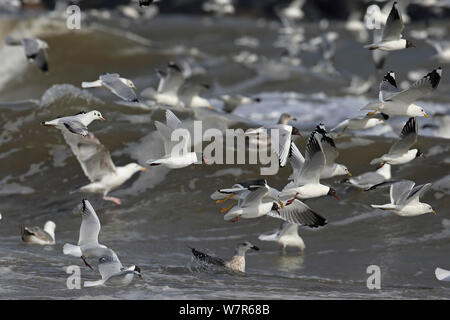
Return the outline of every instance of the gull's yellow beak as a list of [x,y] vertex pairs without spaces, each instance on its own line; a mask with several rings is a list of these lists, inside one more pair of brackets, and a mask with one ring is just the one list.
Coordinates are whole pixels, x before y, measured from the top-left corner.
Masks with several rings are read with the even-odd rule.
[[349,174],[347,175],[351,177],[352,176],[351,172],[346,173]]
[[147,168],[146,167],[142,167],[141,166],[140,171],[147,171]]
[[279,200],[278,203],[280,204],[281,208],[284,208],[284,203],[283,205],[282,201]]
[[385,126],[387,125],[385,122],[381,122],[382,125]]
[[436,215],[436,214],[435,210],[432,210],[431,213],[435,215]]
[[101,121],[105,121],[105,118],[101,117],[99,117],[100,122]]
[[428,119],[431,117],[426,113],[424,111],[424,116]]
[[208,105],[207,108],[212,109],[214,108],[210,105]]

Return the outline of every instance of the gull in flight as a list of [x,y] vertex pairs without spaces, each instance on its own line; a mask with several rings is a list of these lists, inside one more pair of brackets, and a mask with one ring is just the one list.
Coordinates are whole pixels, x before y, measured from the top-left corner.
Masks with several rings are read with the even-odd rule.
[[43,229],[37,226],[32,227],[28,227],[22,226],[21,229],[21,233],[23,242],[27,243],[45,245],[51,245],[55,244],[55,232],[56,224],[52,221],[47,221],[45,224]]
[[133,266],[127,269],[123,268],[115,252],[106,246],[98,243],[98,238],[101,227],[98,217],[94,209],[88,200],[83,199],[81,212],[82,216],[82,220],[80,228],[78,244],[74,245],[67,243],[63,246],[63,252],[65,255],[69,255],[80,258],[82,259],[86,266],[93,270],[92,266],[87,262],[87,258],[93,257],[98,258],[99,265],[98,266],[102,279],[95,282],[86,282],[84,286],[95,286],[103,284],[110,278],[125,278],[121,281],[131,280],[134,274],[140,274],[140,268],[136,266]]
[[135,92],[136,88],[133,82],[129,79],[123,78],[118,74],[104,74],[100,76],[98,80],[91,82],[82,82],[82,88],[88,88],[103,87],[107,89],[120,98],[125,101],[132,102],[138,102],[138,100]]
[[[280,168],[286,165],[288,158],[292,139],[292,135],[296,135],[301,136],[299,129],[288,124],[287,125],[288,121],[292,120],[296,121],[297,119],[286,113],[283,113],[280,117],[278,124],[262,127],[255,129],[250,129],[245,132],[245,136],[253,137],[262,133],[265,133],[270,136],[270,144],[274,152],[278,155]],[[278,149],[275,148],[272,138],[273,130],[278,130]]]
[[261,99],[257,97],[255,98],[242,95],[222,95],[218,98],[223,101],[223,108],[221,109],[227,113],[231,113],[238,107],[244,105],[250,104],[257,103],[261,102]]
[[19,45],[23,46],[25,53],[27,59],[35,64],[42,72],[47,73],[49,70],[47,59],[46,51],[45,50],[49,48],[48,44],[42,40],[35,38],[24,38],[19,40],[8,37],[5,41],[5,45],[15,46],[19,46]]
[[[206,159],[201,154],[200,158],[195,152],[189,152],[191,139],[189,131],[183,127],[181,122],[172,111],[166,109],[166,125],[158,121],[155,121],[155,125],[158,132],[161,136],[164,143],[165,156],[159,159],[150,159],[145,162],[151,166],[162,165],[169,168],[182,168],[197,162],[202,158],[206,163]],[[183,137],[182,142],[176,141],[172,141],[172,136],[175,131],[181,136]]]
[[88,136],[88,126],[92,121],[97,120],[103,121],[105,120],[100,112],[96,110],[88,112],[82,111],[74,116],[70,116],[59,118],[49,121],[45,121],[41,122],[41,125],[51,127],[55,127],[61,130],[66,129],[72,133],[84,136]]
[[237,244],[235,251],[235,255],[229,260],[224,260],[220,258],[209,255],[199,251],[194,248],[191,248],[193,256],[200,261],[210,265],[214,265],[218,266],[223,267],[229,270],[245,273],[245,253],[250,249],[258,251],[260,249],[247,241],[238,245]]
[[76,157],[84,173],[91,183],[80,188],[79,192],[98,193],[102,194],[105,201],[111,201],[118,205],[121,205],[121,199],[114,197],[108,197],[107,194],[112,190],[122,185],[138,171],[146,171],[146,168],[136,163],[130,163],[124,166],[116,167],[111,158],[110,153],[106,147],[91,133],[84,137],[67,131],[63,131],[63,135],[66,142],[70,147],[73,153]]
[[366,189],[378,184],[385,182],[391,179],[391,165],[387,163],[380,168],[373,172],[367,172],[357,176],[342,180],[341,183],[346,183],[356,187],[360,189]]
[[342,127],[342,131],[337,136],[342,136],[346,130],[365,130],[374,127],[378,125],[386,125],[385,121],[390,117],[388,115],[381,113],[370,116],[366,115],[366,116],[352,118],[344,120],[331,130],[332,132]]
[[103,254],[98,261],[98,268],[102,279],[95,281],[84,281],[84,287],[88,287],[101,286],[107,284],[118,286],[126,286],[131,283],[136,274],[139,278],[142,278],[141,270],[139,266],[133,265],[128,268],[124,268],[122,264],[113,250],[108,249],[107,253]]
[[408,119],[401,132],[400,137],[391,147],[388,152],[388,153],[378,158],[373,159],[370,163],[372,165],[379,164],[379,168],[380,167],[387,163],[393,165],[405,164],[413,160],[418,157],[425,158],[425,155],[418,149],[409,149],[417,142],[418,130],[418,124],[415,117]]
[[436,268],[435,271],[435,275],[438,280],[443,281],[450,282],[450,271],[440,268]]
[[303,240],[298,234],[298,225],[288,222],[282,222],[279,228],[272,233],[268,234],[259,235],[258,239],[262,241],[273,241],[277,243],[281,246],[283,253],[285,253],[287,247],[297,247],[302,254],[306,246],[305,245]]
[[401,34],[404,28],[403,20],[401,13],[396,6],[398,2],[394,2],[384,27],[382,37],[380,41],[364,46],[366,48],[373,50],[377,49],[385,51],[389,51],[400,50],[411,47],[416,47],[409,40],[403,39]]
[[321,139],[322,146],[325,157],[325,165],[320,175],[320,179],[326,179],[337,176],[343,175],[347,175],[351,176],[351,173],[345,165],[335,163],[335,161],[339,155],[337,148],[333,139],[327,132],[323,124],[321,124],[316,127],[315,131],[319,133],[322,136]]
[[182,106],[186,108],[200,108],[204,107],[212,109],[212,107],[210,103],[207,99],[200,96],[204,91],[210,88],[209,85],[192,83],[193,82],[185,82],[183,86],[179,89],[179,96]]
[[237,205],[230,209],[230,211],[224,215],[224,220],[228,221],[235,222],[242,218],[248,219],[261,217],[266,215],[296,224],[303,225],[313,228],[325,225],[327,220],[312,210],[312,209],[302,202],[297,199],[290,201],[289,205],[285,205],[281,202],[271,193],[271,189],[267,184],[263,186],[257,185],[250,186],[248,190],[242,192]]
[[322,146],[320,133],[313,131],[310,136],[306,148],[304,161],[302,165],[302,157],[296,146],[291,153],[290,158],[294,170],[293,175],[293,180],[283,188],[279,195],[279,199],[293,198],[286,203],[288,204],[296,199],[307,199],[329,195],[339,199],[336,194],[336,192],[333,188],[324,185],[320,183],[320,178],[325,166],[326,160]]
[[160,70],[155,71],[160,79],[156,92],[153,88],[149,88],[141,92],[143,96],[153,99],[156,103],[176,107],[180,105],[181,103],[178,93],[179,90],[185,81],[185,78],[183,74],[183,71],[179,65],[174,62],[169,62],[165,72]]
[[414,102],[429,94],[436,89],[440,81],[442,74],[442,69],[440,68],[435,69],[411,85],[408,89],[401,91],[397,88],[394,72],[391,71],[386,74],[380,84],[379,102],[370,103],[360,110],[375,110],[368,113],[369,116],[374,114],[378,111],[389,115],[394,115],[414,117],[418,116],[419,117],[423,116],[429,118],[424,109],[419,106],[414,104]]
[[426,42],[432,46],[436,51],[436,53],[431,59],[438,61],[440,63],[446,63],[444,64],[450,63],[450,41],[441,41],[426,39]]
[[373,190],[382,187],[390,186],[390,203],[382,205],[371,205],[371,207],[383,210],[388,210],[393,212],[400,216],[415,216],[428,213],[436,214],[436,213],[429,204],[423,203],[420,202],[420,197],[431,187],[431,183],[424,184],[414,187],[415,183],[413,181],[405,180],[397,180],[393,181],[387,182],[375,185],[365,191]]

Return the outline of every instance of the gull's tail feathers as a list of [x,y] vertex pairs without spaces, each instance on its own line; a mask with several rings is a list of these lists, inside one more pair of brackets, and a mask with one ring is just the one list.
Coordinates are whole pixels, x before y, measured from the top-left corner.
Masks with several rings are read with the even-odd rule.
[[64,255],[69,255],[77,257],[81,257],[82,255],[81,249],[79,246],[66,243],[63,247],[63,251]]
[[82,82],[81,86],[83,87],[81,88],[86,88],[101,87],[102,85],[102,81],[98,80],[97,81],[89,82]]
[[276,232],[272,234],[264,234],[259,236],[258,239],[261,241],[277,241],[278,239],[278,233]]

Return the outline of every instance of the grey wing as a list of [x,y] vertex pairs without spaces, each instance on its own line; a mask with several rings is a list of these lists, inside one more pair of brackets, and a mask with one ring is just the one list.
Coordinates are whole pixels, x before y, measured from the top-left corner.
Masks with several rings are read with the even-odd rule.
[[430,183],[426,183],[428,184],[424,184],[414,187],[408,195],[406,202],[415,203],[419,202],[420,199],[419,198],[430,188],[432,184]]
[[88,128],[81,123],[80,121],[74,120],[70,120],[66,121],[63,121],[63,125],[71,132],[78,135],[87,136],[89,132],[88,133]]
[[366,191],[373,190],[379,188],[386,187],[390,186],[390,197],[391,203],[396,205],[404,203],[415,184],[413,181],[407,180],[394,180],[392,181],[384,182],[373,186]]
[[293,175],[294,183],[297,184],[298,182],[300,172],[304,164],[305,160],[305,159],[297,147],[294,142],[291,142],[291,151],[289,156],[289,160],[291,165],[293,169]]
[[168,127],[174,130],[182,127],[182,123],[181,122],[172,111],[168,110],[166,110],[166,115],[165,113],[166,119],[166,123]]
[[34,227],[24,227],[22,231],[22,234],[32,235],[40,239],[45,241],[52,242],[53,240],[52,236],[42,229],[42,228],[36,226]]
[[401,14],[397,8],[396,6],[396,2],[395,1],[387,19],[386,24],[383,30],[382,40],[384,41],[397,40],[401,38],[401,34],[403,30],[404,26]]
[[242,193],[243,196],[240,205],[243,208],[251,206],[262,202],[262,199],[268,194],[269,190],[269,188],[265,186],[261,187],[262,186],[257,186],[256,188],[251,191],[247,193]]
[[84,173],[89,179],[92,182],[100,180],[105,176],[116,173],[116,168],[112,160],[109,152],[92,133],[89,132],[87,136],[84,137],[80,135],[63,131],[63,135],[80,164]]
[[327,166],[332,166],[337,158],[339,154],[339,153],[333,139],[326,133],[322,133],[321,143],[324,155],[325,155],[325,161]]
[[83,199],[82,204],[82,221],[79,234],[79,238],[78,245],[80,246],[88,244],[98,244],[98,237],[101,227],[100,222],[96,213],[94,209],[88,200]]
[[324,167],[325,163],[325,158],[321,144],[319,141],[320,137],[319,138],[320,133],[314,132],[310,136],[306,148],[305,157],[305,161],[299,175],[298,182],[299,183],[295,185],[314,183],[318,183],[320,178],[320,174]]
[[368,172],[363,174],[362,174],[351,179],[352,180],[353,180],[355,185],[361,186],[365,186],[369,185],[372,186],[381,183],[385,181],[385,178],[381,175],[375,172]]
[[397,87],[396,81],[395,78],[395,74],[393,71],[389,71],[384,77],[380,84],[379,89],[379,99],[382,103],[386,101],[393,96],[399,93],[400,91]]
[[321,216],[313,211],[307,205],[300,201],[296,199],[292,204],[288,205],[283,208],[279,209],[278,212],[273,210],[268,213],[269,216],[280,219],[299,225],[307,226],[313,228],[325,225],[327,220]]
[[7,45],[14,46],[18,46],[23,45],[23,44],[22,40],[13,38],[14,37],[8,36],[5,40],[5,44]]
[[113,250],[109,249],[108,248],[108,253],[104,255],[101,256],[98,261],[98,268],[100,273],[103,280],[106,280],[112,276],[120,272],[122,272],[121,271],[123,267],[119,259]]
[[122,99],[126,101],[133,102],[137,102],[138,100],[135,91],[130,87],[121,81],[117,74],[106,74],[99,77],[100,81],[101,80],[103,85],[107,88],[113,93]]
[[395,101],[400,101],[408,105],[412,103],[435,90],[439,83],[441,78],[442,70],[441,68],[437,68],[432,71],[426,75],[421,79],[415,82],[411,87],[406,90],[400,92],[392,97],[390,100]]
[[33,38],[25,38],[21,40],[24,47],[26,57],[29,59],[35,59],[39,52],[40,51],[42,51],[42,49],[40,49],[39,44],[37,40]]
[[181,68],[177,64],[173,63],[169,63],[166,73],[160,73],[160,80],[157,91],[161,93],[169,93],[176,94],[178,90],[183,84],[185,80]]
[[391,147],[388,154],[402,154],[407,152],[411,146],[415,144],[417,140],[418,130],[418,124],[415,117],[411,117],[407,122],[403,128],[401,132],[400,137]]

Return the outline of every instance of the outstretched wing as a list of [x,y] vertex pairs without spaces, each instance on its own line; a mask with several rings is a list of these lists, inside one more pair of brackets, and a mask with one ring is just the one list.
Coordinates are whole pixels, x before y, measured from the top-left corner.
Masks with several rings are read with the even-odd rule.
[[424,184],[414,187],[408,195],[406,202],[412,203],[416,203],[419,202],[421,196],[430,188],[432,184],[430,183],[426,183],[428,184]]
[[138,102],[136,94],[134,90],[123,82],[121,80],[118,74],[106,74],[99,77],[102,82],[102,84],[114,94],[120,98],[126,101],[131,102]]
[[310,136],[306,148],[305,157],[305,161],[299,175],[298,182],[299,183],[295,185],[309,184],[310,183],[314,184],[319,183],[320,174],[324,167],[325,163],[325,158],[321,144],[319,141],[320,137],[320,133],[314,132]]
[[79,162],[84,173],[91,182],[101,180],[104,176],[116,173],[116,168],[112,160],[109,152],[92,133],[89,132],[87,136],[83,136],[63,130],[63,135],[66,142],[70,147]]
[[388,154],[403,154],[407,152],[411,146],[412,146],[416,143],[418,134],[418,124],[415,117],[411,117],[404,126],[401,132],[400,137],[391,147]]
[[194,248],[191,248],[194,257],[206,263],[220,266],[224,266],[225,264],[224,260],[220,259],[222,258],[214,257],[199,251]]
[[101,227],[100,222],[96,213],[94,209],[88,200],[82,199],[82,221],[80,229],[79,236],[78,246],[82,246],[88,244],[98,244],[98,237]]
[[307,205],[300,201],[296,199],[293,203],[282,208],[277,211],[273,210],[268,213],[269,216],[287,221],[293,223],[304,226],[315,228],[326,224],[326,219],[321,216],[313,211]]
[[404,28],[404,26],[401,13],[400,12],[396,6],[396,2],[395,1],[387,19],[385,26],[383,30],[382,40],[385,41],[397,40],[401,38],[401,34]]

